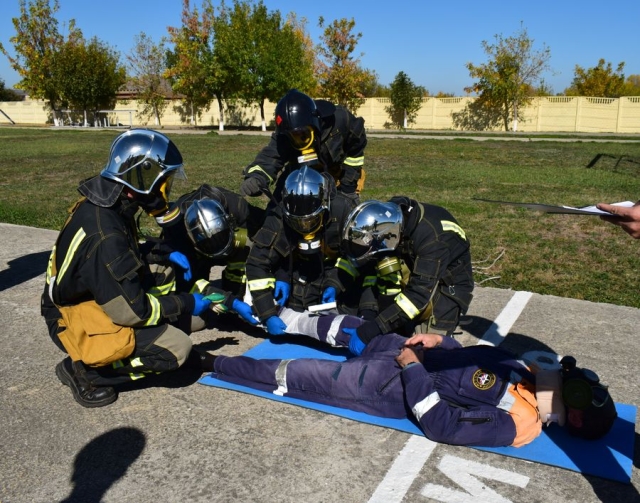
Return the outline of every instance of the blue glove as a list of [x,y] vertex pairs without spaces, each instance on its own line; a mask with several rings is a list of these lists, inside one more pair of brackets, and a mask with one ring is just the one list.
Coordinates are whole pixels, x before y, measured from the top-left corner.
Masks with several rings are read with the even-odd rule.
[[276,281],[275,285],[274,298],[277,304],[281,306],[285,305],[288,299],[290,291],[290,287],[289,283],[282,281]]
[[205,312],[210,306],[212,302],[200,293],[193,293],[192,295],[195,301],[195,305],[192,314],[195,316],[199,316]]
[[253,315],[251,306],[244,302],[236,298],[232,304],[232,309],[238,313],[244,320],[253,325],[257,325],[258,321]]
[[350,352],[356,356],[360,356],[366,347],[366,346],[360,339],[357,334],[357,328],[343,328],[342,331],[350,336],[349,347]]
[[176,251],[170,253],[169,258],[168,256],[170,262],[176,265],[185,271],[183,276],[185,281],[191,281],[192,276],[190,264],[188,259],[183,253]]
[[336,300],[336,290],[334,287],[330,286],[325,289],[322,296],[322,303],[326,303],[335,302]]
[[266,325],[268,333],[272,335],[284,335],[286,332],[286,325],[279,317],[274,315],[266,320]]

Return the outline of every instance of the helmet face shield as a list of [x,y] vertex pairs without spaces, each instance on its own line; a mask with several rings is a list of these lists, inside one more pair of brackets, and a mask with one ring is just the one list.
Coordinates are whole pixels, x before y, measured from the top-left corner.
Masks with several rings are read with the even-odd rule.
[[400,242],[403,222],[402,212],[399,206],[393,203],[385,203],[377,201],[366,201],[356,207],[347,218],[343,231],[341,247],[343,253],[357,265],[362,265],[375,255],[396,250]]
[[310,126],[305,126],[307,127],[298,128],[288,132],[286,134],[289,141],[294,148],[301,151],[306,150],[312,147],[315,138],[314,129]]
[[183,162],[181,154],[175,145],[164,135],[155,131],[142,129],[135,129],[126,132],[116,138],[112,145],[109,157],[109,161],[101,173],[103,177],[111,179],[128,187],[138,194],[147,195],[154,193],[159,196],[164,196],[168,198],[173,177],[186,179],[182,166]]
[[323,222],[324,212],[329,209],[329,182],[322,174],[306,166],[299,170],[295,170],[286,178],[282,196],[282,204],[285,222],[293,229],[299,233],[305,235],[312,234],[318,231]]
[[233,220],[218,201],[207,199],[194,201],[185,213],[184,221],[189,237],[198,251],[209,257],[219,257],[228,255],[233,248],[234,236],[234,227]]

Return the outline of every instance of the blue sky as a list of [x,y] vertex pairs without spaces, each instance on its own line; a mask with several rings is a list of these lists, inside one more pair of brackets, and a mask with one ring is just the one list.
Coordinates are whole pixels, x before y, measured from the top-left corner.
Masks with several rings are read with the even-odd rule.
[[[545,45],[551,49],[550,65],[553,71],[545,75],[545,81],[557,93],[562,92],[572,81],[575,65],[593,68],[602,57],[616,67],[619,62],[625,61],[624,75],[640,74],[640,57],[638,27],[640,20],[640,3],[636,0],[597,2],[593,0],[574,2],[561,0],[532,2],[496,0],[448,2],[423,0],[410,0],[380,3],[360,0],[263,0],[269,10],[278,10],[284,15],[290,11],[307,20],[307,28],[315,44],[320,41],[319,17],[323,16],[327,24],[339,18],[355,19],[355,31],[363,33],[355,53],[363,53],[360,65],[377,73],[381,84],[389,85],[399,71],[404,71],[415,84],[424,86],[433,94],[441,91],[463,96],[463,88],[472,83],[465,65],[468,61],[478,65],[488,60],[480,45],[483,40],[492,41],[497,33],[506,37],[516,34],[522,21],[538,50]],[[73,17],[87,39],[96,36],[124,55],[130,52],[136,35],[143,31],[157,42],[167,33],[167,26],[180,26],[182,0],[59,0],[60,8],[56,16],[62,27]],[[19,16],[19,0],[0,0],[2,13],[0,17],[0,41],[12,54],[14,49],[8,39],[16,33],[10,18]],[[20,80],[4,56],[0,54],[0,77],[8,88]],[[201,6],[201,0],[191,0],[191,5]]]

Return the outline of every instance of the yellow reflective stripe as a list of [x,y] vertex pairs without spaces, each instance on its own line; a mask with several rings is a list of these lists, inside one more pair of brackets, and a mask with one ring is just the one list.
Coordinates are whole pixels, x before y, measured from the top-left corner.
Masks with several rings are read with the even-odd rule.
[[342,162],[345,164],[349,166],[353,166],[355,167],[359,166],[363,166],[364,162],[364,156],[359,156],[361,157],[348,157]]
[[54,245],[51,252],[48,263],[46,274],[46,284],[49,284],[52,276],[52,273],[53,259],[55,255],[56,246]]
[[113,361],[112,366],[115,370],[116,369],[124,367],[124,363],[122,360],[118,360],[114,362]]
[[163,285],[158,285],[150,288],[147,293],[154,296],[154,297],[166,295],[173,291],[176,291],[176,281],[171,281]]
[[57,276],[59,283],[69,266],[79,246],[86,235],[85,231],[81,227],[76,233],[73,238],[70,245],[60,270]]
[[130,361],[131,366],[134,367],[139,367],[144,365],[141,361],[139,357],[135,357],[137,358],[132,358]]
[[146,377],[145,374],[140,374],[130,373],[128,374],[131,380],[134,381]]
[[204,279],[199,279],[201,280],[197,280],[192,288],[190,293],[198,292],[199,293],[203,292],[208,285],[209,285],[209,281]]
[[248,281],[248,287],[251,292],[255,291],[264,290],[270,288],[275,288],[275,277],[266,278]]
[[273,183],[273,178],[266,173],[267,172],[258,165],[251,167],[247,172],[247,174],[249,174],[257,171],[262,173],[266,176],[269,181],[269,184]]
[[230,270],[228,269],[235,270],[244,270],[245,268],[245,262],[239,261],[241,262],[229,262],[226,267],[225,270]]
[[152,312],[145,325],[146,326],[156,325],[160,321],[161,309],[160,303],[157,298],[147,293],[146,295],[151,307]]
[[457,224],[453,222],[444,220],[440,222],[444,231],[449,231],[454,232],[461,236],[463,238],[462,239],[466,240],[466,234],[464,230]]
[[386,295],[396,295],[402,291],[400,288],[391,288],[379,287],[379,290],[381,294]]
[[420,314],[420,312],[412,302],[402,293],[400,293],[394,298],[394,302],[401,308],[410,319],[414,318]]
[[373,275],[369,275],[371,276],[366,276],[363,281],[363,287],[371,287],[377,284],[377,276]]
[[244,283],[245,281],[246,276],[244,275],[234,274],[228,273],[225,269],[224,276],[225,278],[230,281],[236,283]]
[[358,276],[357,268],[349,261],[341,257],[336,260],[336,267],[342,270],[354,278]]

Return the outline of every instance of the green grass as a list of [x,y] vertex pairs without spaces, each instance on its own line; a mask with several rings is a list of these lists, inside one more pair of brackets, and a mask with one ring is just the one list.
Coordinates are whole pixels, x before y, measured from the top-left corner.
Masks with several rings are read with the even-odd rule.
[[[397,194],[447,207],[458,219],[470,238],[477,282],[489,286],[640,307],[640,264],[639,243],[617,228],[591,216],[549,215],[510,206],[473,201],[477,197],[490,199],[581,206],[603,201],[635,200],[638,196],[638,163],[604,157],[591,169],[585,168],[598,153],[640,160],[640,143],[597,143],[586,140],[571,142],[538,141],[534,142],[453,140],[370,138],[366,153],[365,167],[367,175],[363,199],[386,199]],[[108,131],[0,128],[0,221],[57,230],[64,221],[67,208],[79,197],[76,188],[79,180],[97,174],[106,162],[110,145],[118,132]],[[174,197],[203,183],[223,186],[237,191],[242,179],[241,172],[267,140],[265,136],[169,134],[183,154],[188,180],[174,184]],[[266,199],[260,198],[255,201],[263,206]]]

